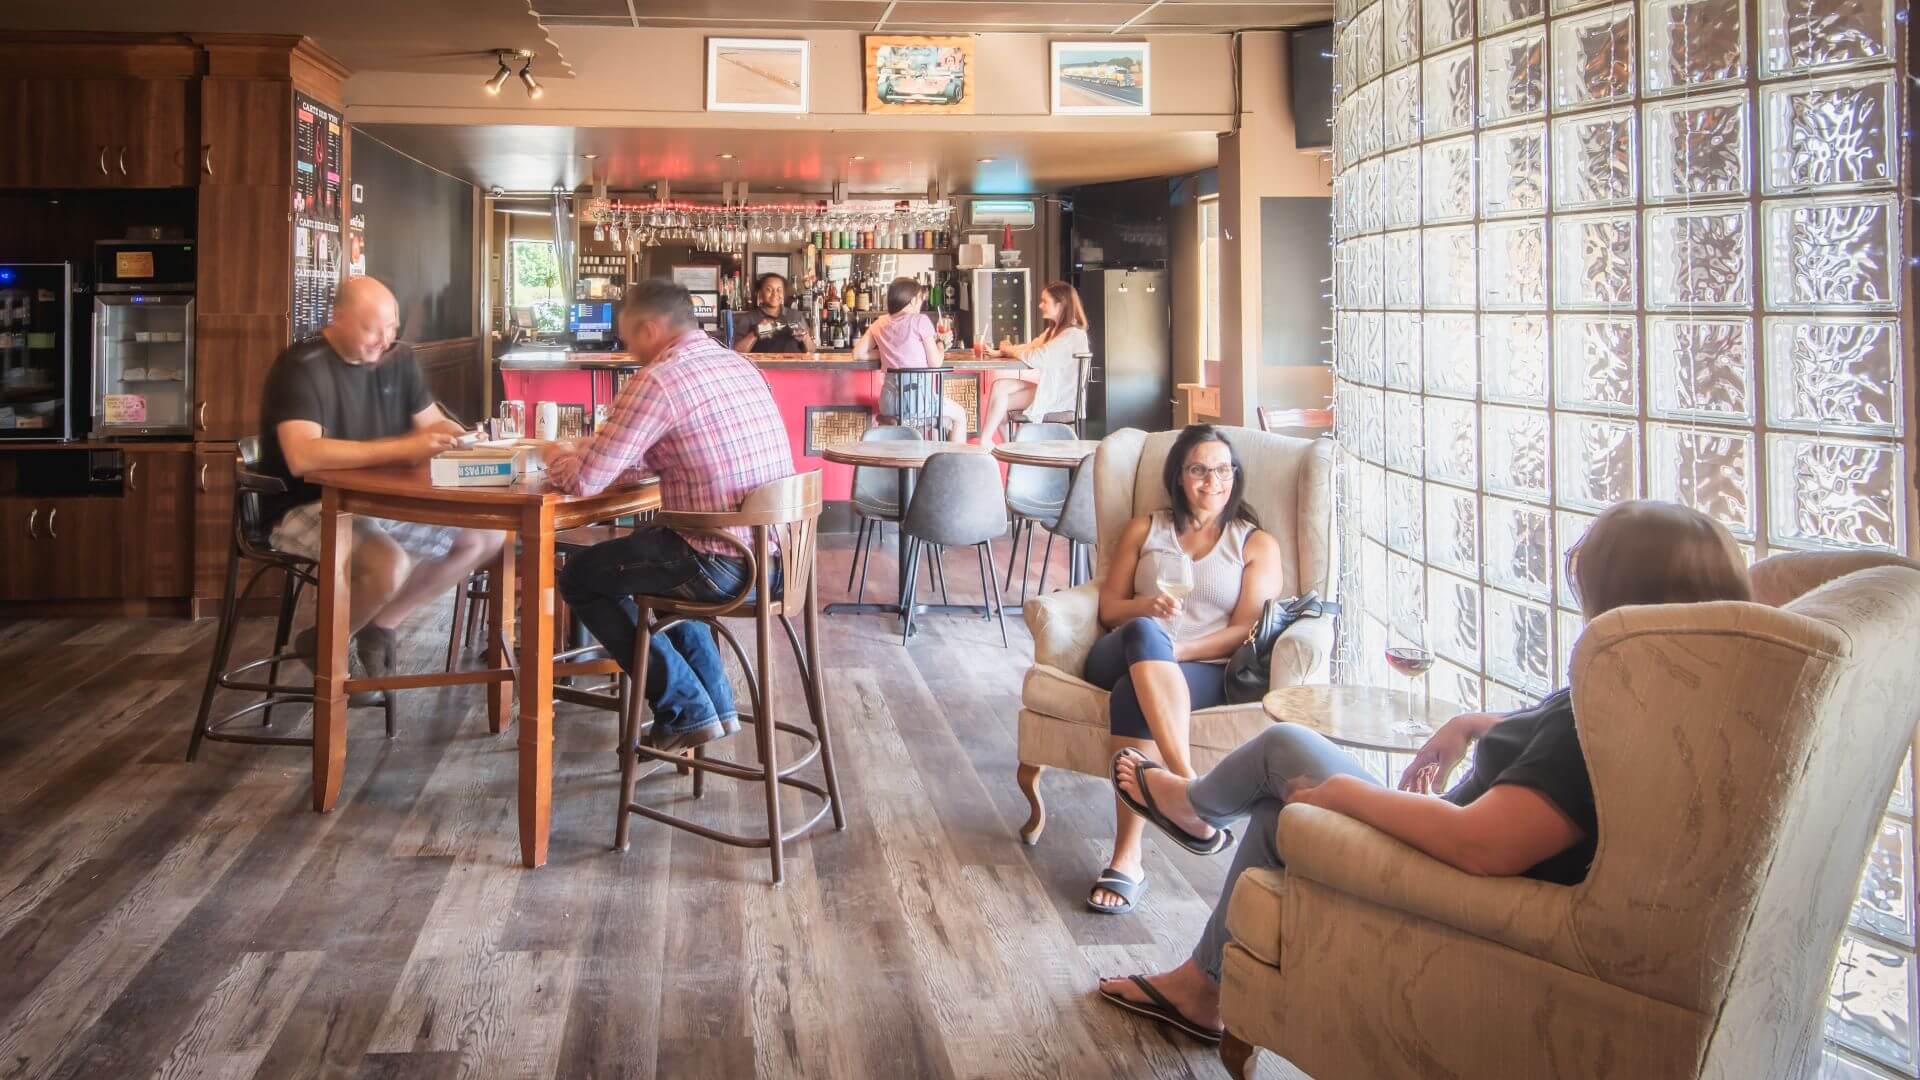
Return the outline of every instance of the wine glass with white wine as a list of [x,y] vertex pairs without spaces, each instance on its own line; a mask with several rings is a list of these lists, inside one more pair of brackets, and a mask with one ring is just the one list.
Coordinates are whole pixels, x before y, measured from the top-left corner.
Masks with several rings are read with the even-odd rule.
[[1184,611],[1184,604],[1194,587],[1194,567],[1191,559],[1183,550],[1170,552],[1156,552],[1156,573],[1155,586],[1158,591],[1181,602],[1183,610],[1168,619],[1169,637],[1178,638],[1177,630]]
[[1435,656],[1422,641],[1412,636],[1395,633],[1391,638],[1385,652],[1385,661],[1395,672],[1412,680],[1417,680],[1420,692],[1420,714],[1397,721],[1391,729],[1397,734],[1412,736],[1429,736],[1434,730],[1424,719],[1428,710],[1430,690],[1426,681],[1422,677],[1434,666]]

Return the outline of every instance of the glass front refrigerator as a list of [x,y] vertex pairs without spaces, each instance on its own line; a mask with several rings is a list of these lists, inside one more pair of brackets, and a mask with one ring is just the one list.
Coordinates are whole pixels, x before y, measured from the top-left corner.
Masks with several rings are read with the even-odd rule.
[[29,440],[67,440],[74,437],[71,350],[71,264],[63,263],[0,263],[0,439]]
[[93,318],[93,389],[92,432],[95,437],[181,435],[192,431],[194,298],[191,242],[140,243],[122,241],[97,244],[97,281]]

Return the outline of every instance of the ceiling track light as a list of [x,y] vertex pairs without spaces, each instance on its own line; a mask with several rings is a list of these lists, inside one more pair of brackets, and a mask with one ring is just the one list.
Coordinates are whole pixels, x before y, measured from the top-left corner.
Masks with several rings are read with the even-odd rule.
[[498,66],[496,72],[485,82],[484,87],[489,94],[497,95],[504,84],[511,77],[512,73],[506,61],[508,50],[495,50]]
[[543,93],[543,89],[531,74],[532,57],[529,55],[519,74],[519,79],[524,85],[530,99],[539,99]]

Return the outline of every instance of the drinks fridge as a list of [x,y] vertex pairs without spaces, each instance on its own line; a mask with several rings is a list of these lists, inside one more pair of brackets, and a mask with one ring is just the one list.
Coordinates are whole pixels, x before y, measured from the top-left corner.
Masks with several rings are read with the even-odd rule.
[[183,434],[190,433],[193,390],[194,260],[191,242],[139,243],[114,240],[96,245],[96,293],[93,317],[93,434],[97,436]]
[[0,439],[71,439],[75,435],[71,404],[71,265],[64,263],[0,263]]
[[1034,326],[1031,282],[1028,268],[973,269],[970,290],[972,340],[994,347],[1007,338],[1017,342],[1027,342],[1037,331]]

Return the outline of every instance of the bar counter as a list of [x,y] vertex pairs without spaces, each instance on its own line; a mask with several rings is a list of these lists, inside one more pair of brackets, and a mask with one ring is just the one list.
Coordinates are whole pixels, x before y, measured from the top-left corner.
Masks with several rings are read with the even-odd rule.
[[[884,382],[878,361],[853,359],[849,352],[743,354],[763,372],[782,414],[794,453],[796,470],[823,469],[825,499],[839,502],[850,498],[852,468],[826,462],[819,454],[829,445],[856,440],[870,423]],[[564,405],[580,405],[590,427],[596,408],[610,405],[622,376],[641,367],[629,353],[522,350],[503,355],[498,362],[507,399],[525,401],[530,423],[536,401],[554,401]],[[966,410],[973,425],[978,423],[980,401],[995,378],[1012,377],[1024,367],[1019,361],[999,358],[976,359],[971,352],[957,351],[947,353],[946,364],[956,370],[946,377],[947,395]]]

